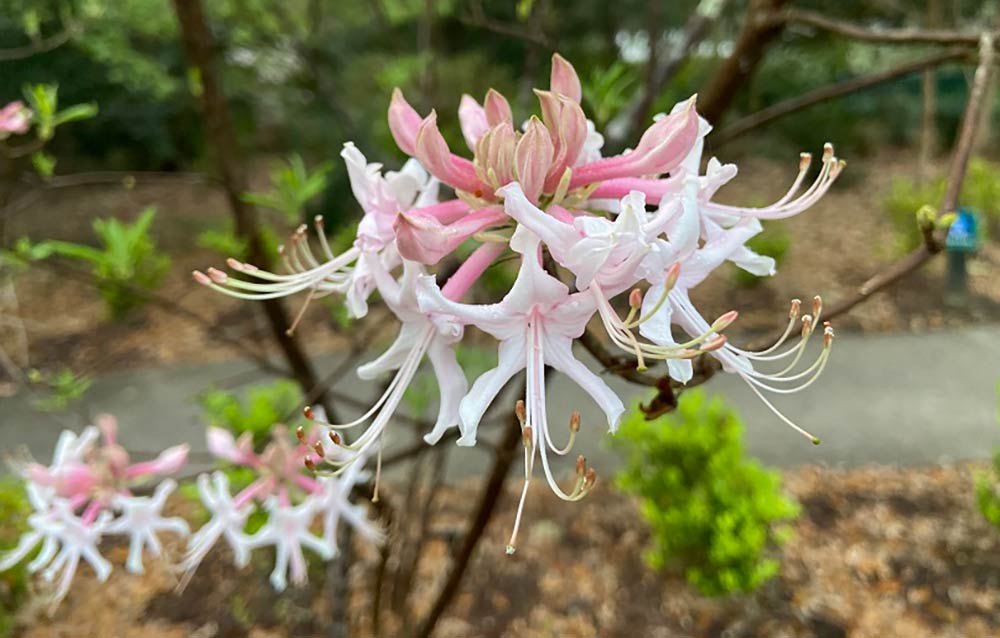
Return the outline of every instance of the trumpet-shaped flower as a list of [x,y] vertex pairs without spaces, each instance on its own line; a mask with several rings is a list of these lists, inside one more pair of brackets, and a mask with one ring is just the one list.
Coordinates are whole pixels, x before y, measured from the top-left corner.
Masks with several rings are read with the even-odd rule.
[[81,558],[91,565],[102,582],[111,572],[111,564],[101,556],[98,546],[104,534],[131,533],[133,541],[127,564],[129,571],[141,570],[141,552],[146,545],[155,556],[160,554],[155,532],[169,530],[184,535],[188,530],[179,519],[163,519],[159,514],[165,499],[174,486],[172,480],[159,484],[153,499],[133,496],[132,488],[154,477],[175,473],[186,462],[188,450],[186,444],[169,448],[150,461],[131,463],[128,452],[117,442],[117,424],[113,417],[104,415],[97,418],[98,427],[88,426],[79,434],[64,430],[59,437],[49,466],[30,461],[14,467],[26,481],[28,499],[34,510],[27,520],[31,530],[22,536],[17,547],[0,559],[0,571],[8,569],[22,560],[40,543],[39,553],[28,565],[28,571],[34,572],[47,566],[44,576],[49,581],[61,574],[53,596],[53,609],[66,595]]
[[161,513],[167,498],[176,488],[176,483],[172,480],[165,480],[158,485],[152,497],[132,497],[117,495],[114,505],[121,513],[118,518],[111,522],[105,530],[107,534],[126,534],[130,536],[130,544],[126,567],[128,571],[135,573],[143,573],[142,554],[146,550],[155,557],[159,557],[163,550],[157,534],[166,530],[185,538],[190,532],[187,523],[179,517],[163,517]]
[[[282,427],[274,427],[271,441],[259,454],[254,450],[249,437],[234,438],[230,433],[219,428],[210,428],[208,433],[209,449],[214,455],[232,464],[250,469],[256,477],[233,497],[228,477],[222,472],[198,476],[197,483],[201,500],[212,515],[208,523],[191,536],[183,566],[186,573],[181,585],[186,584],[211,549],[222,538],[232,549],[236,566],[246,565],[253,549],[271,545],[276,547],[276,563],[270,579],[272,584],[279,591],[286,587],[289,575],[293,584],[300,585],[305,582],[306,572],[302,546],[308,547],[326,561],[336,553],[336,526],[341,517],[371,540],[380,541],[381,535],[376,526],[367,520],[362,509],[347,501],[353,486],[365,477],[362,457],[353,457],[353,462],[341,478],[311,476],[308,467],[314,467],[312,458],[326,456],[320,427],[307,432],[301,427],[297,432],[298,442],[293,444]],[[248,518],[255,509],[267,515],[267,521],[254,535],[245,533]],[[308,530],[317,517],[323,521],[323,536],[315,536]]]

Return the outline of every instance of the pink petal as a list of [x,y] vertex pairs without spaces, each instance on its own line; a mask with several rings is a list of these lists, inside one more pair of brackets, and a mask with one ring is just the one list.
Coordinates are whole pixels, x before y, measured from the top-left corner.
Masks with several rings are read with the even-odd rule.
[[405,99],[401,91],[397,87],[393,92],[388,112],[388,122],[391,133],[398,147],[405,153],[411,156],[415,155],[415,140],[421,124],[421,119],[419,115]]
[[189,451],[189,445],[183,444],[166,449],[160,453],[156,459],[135,464],[126,469],[126,478],[136,478],[152,474],[162,475],[175,473],[186,463]]
[[484,109],[475,99],[465,93],[461,99],[458,111],[461,129],[465,140],[470,150],[474,151],[476,143],[486,131],[489,127]]
[[487,190],[476,174],[475,169],[471,161],[452,154],[438,128],[436,121],[436,113],[432,111],[430,115],[423,120],[416,135],[414,154],[429,172],[443,182],[459,190],[482,193]]
[[581,84],[578,76],[573,66],[567,60],[557,53],[552,56],[551,74],[550,79],[550,88],[552,92],[561,94],[578,103],[581,101],[582,95]]

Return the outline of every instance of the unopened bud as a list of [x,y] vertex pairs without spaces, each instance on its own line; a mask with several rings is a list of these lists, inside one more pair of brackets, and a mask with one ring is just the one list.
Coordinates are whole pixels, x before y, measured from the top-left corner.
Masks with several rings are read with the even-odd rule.
[[324,458],[325,454],[325,449],[320,441],[316,441],[313,445],[313,449],[319,458]]
[[579,411],[574,410],[571,414],[569,421],[569,428],[571,432],[575,433],[579,431],[581,426],[581,415]]

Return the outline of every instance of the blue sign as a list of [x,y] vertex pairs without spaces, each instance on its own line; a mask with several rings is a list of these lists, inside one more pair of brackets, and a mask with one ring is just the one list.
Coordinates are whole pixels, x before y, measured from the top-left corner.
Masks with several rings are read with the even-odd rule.
[[968,209],[958,209],[956,218],[949,229],[945,244],[948,251],[963,252],[970,252],[976,250],[979,242],[978,229],[978,221],[975,213]]

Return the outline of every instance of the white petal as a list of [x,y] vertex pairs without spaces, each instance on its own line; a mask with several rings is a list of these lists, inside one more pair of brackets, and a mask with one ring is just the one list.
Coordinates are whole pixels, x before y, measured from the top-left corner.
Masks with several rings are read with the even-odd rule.
[[459,408],[462,436],[458,441],[458,445],[471,446],[475,444],[476,430],[486,410],[511,378],[526,366],[527,346],[526,339],[524,335],[519,339],[511,339],[500,342],[498,352],[498,365],[477,378],[467,395],[462,400]]
[[555,369],[565,374],[589,395],[605,413],[610,432],[615,432],[625,410],[625,406],[615,392],[601,379],[578,360],[574,356],[572,352],[572,340],[564,338],[546,338],[544,344],[545,361]]
[[435,424],[432,430],[423,437],[428,444],[436,444],[447,429],[459,424],[459,405],[468,390],[468,383],[464,373],[457,360],[454,349],[436,337],[432,342],[427,353],[435,373],[439,390],[439,413]]

